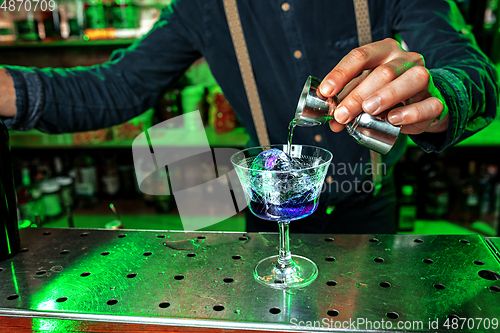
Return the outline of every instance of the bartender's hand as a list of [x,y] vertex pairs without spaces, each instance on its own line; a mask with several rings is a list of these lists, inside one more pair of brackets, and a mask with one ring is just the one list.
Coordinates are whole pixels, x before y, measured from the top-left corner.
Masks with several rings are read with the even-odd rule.
[[0,67],[0,116],[7,117],[14,117],[16,114],[16,107],[15,103],[16,99],[14,86],[13,81],[8,71],[4,68]]
[[340,61],[337,65],[323,80],[319,88],[321,94],[327,97],[331,97],[338,94],[341,101],[334,111],[334,120],[330,120],[330,126],[333,131],[340,132],[345,126],[349,122],[363,111],[372,115],[377,115],[395,106],[387,115],[387,119],[394,125],[402,125],[401,132],[408,134],[419,134],[423,132],[442,132],[448,128],[449,118],[443,96],[434,85],[428,71],[424,66],[424,59],[420,54],[403,50],[398,42],[393,39],[387,39],[362,46],[353,50]]

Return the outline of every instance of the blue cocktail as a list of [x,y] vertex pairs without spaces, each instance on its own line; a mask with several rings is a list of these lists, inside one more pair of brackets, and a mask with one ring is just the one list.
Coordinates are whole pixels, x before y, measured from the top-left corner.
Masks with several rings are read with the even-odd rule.
[[292,145],[290,149],[285,144],[263,147],[250,148],[234,154],[231,159],[243,188],[249,207],[253,214],[263,219],[278,222],[280,234],[280,246],[279,255],[269,257],[260,261],[254,269],[254,276],[259,282],[278,289],[285,289],[303,287],[309,284],[317,277],[318,271],[317,266],[307,258],[291,254],[289,250],[289,233],[288,228],[290,221],[303,218],[311,214],[316,210],[321,190],[327,170],[333,156],[329,151],[317,147],[297,145]]

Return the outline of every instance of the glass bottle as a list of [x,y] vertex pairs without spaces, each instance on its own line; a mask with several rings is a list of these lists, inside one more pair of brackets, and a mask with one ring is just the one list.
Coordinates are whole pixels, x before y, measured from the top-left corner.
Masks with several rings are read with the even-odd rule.
[[118,38],[132,38],[136,37],[136,30],[139,26],[139,13],[137,9],[133,4],[131,0],[116,0],[116,1],[112,9],[112,22],[113,26],[116,30],[116,34]]
[[15,254],[19,251],[21,246],[17,219],[16,198],[13,176],[13,172],[9,142],[9,134],[7,129],[0,119],[0,157],[1,161],[0,166],[0,196],[3,200],[0,200],[0,261],[5,259]]
[[13,18],[10,12],[6,11],[0,10],[0,42],[10,42],[15,41],[15,35],[14,31]]
[[60,27],[61,37],[65,39],[73,37],[78,38],[83,37],[84,33],[85,23],[84,4],[83,0],[67,0],[60,2],[59,6],[60,22]]
[[112,156],[104,159],[104,162],[102,168],[101,176],[102,188],[102,192],[105,197],[109,199],[115,199],[118,197],[120,190],[120,180],[117,166],[116,161],[116,156]]
[[182,117],[177,118],[176,117],[182,114],[182,109],[181,92],[178,88],[168,92],[163,96],[159,100],[155,107],[155,115],[157,119],[157,123],[176,118],[174,121],[168,121],[168,128],[178,128],[183,126],[183,121]]
[[468,177],[463,184],[461,194],[462,194],[463,210],[462,218],[464,222],[468,225],[478,220],[480,213],[480,183],[477,177],[476,172],[476,162],[470,160],[468,170]]
[[428,169],[426,173],[426,180],[425,203],[424,207],[425,207],[426,218],[433,220],[445,219],[447,217],[449,210],[449,185],[444,173],[444,166],[441,161],[437,161],[435,164],[428,166]]
[[[43,24],[43,28],[39,30],[40,38],[46,41],[55,41],[61,39],[60,26],[60,18],[56,2],[54,0],[54,7],[51,8],[47,7],[40,6],[40,17]],[[45,10],[42,9],[45,8]]]
[[39,26],[44,26],[41,24],[41,20],[39,11],[29,10],[25,9],[34,7],[29,0],[25,0],[22,6],[18,7],[20,9],[13,12],[14,26],[16,36],[18,40],[27,41],[35,41],[40,39],[39,30]]
[[97,177],[96,168],[93,160],[90,156],[86,155],[82,155],[77,159],[76,168],[76,175],[75,190],[78,201],[79,206],[83,208],[91,208],[95,207],[98,203],[97,194]]
[[106,22],[104,8],[103,4],[101,0],[87,0],[84,7],[85,9],[85,29],[102,29],[106,28]]

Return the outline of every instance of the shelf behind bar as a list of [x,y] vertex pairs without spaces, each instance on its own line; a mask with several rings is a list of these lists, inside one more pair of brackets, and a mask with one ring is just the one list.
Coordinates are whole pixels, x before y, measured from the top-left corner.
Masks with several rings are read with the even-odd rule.
[[[77,147],[86,148],[131,148],[133,140],[116,140],[97,143],[85,144],[73,144],[72,134],[67,134],[51,135],[42,133],[36,130],[32,130],[25,132],[19,132],[15,131],[11,132],[11,147],[16,148],[44,148],[48,149],[59,148],[73,148]],[[459,147],[500,147],[500,120],[496,120],[483,130],[469,138],[456,145]],[[231,132],[223,134],[217,134],[211,126],[205,129],[210,147],[244,147],[249,138],[243,128],[238,128]],[[186,131],[179,129],[170,129],[163,139],[165,146],[196,146],[196,140],[190,140],[190,137],[185,135]],[[408,146],[412,147],[416,147],[415,143],[409,139]]]
[[[37,148],[46,149],[73,148],[77,147],[82,148],[132,148],[133,140],[117,140],[85,144],[74,144],[72,134],[61,134],[55,135],[45,134],[35,130],[24,132],[11,132],[10,139],[11,148]],[[222,134],[217,134],[211,126],[205,129],[210,147],[244,147],[248,140],[248,136],[245,132],[243,128],[238,128],[231,132]],[[166,146],[197,146],[197,141],[195,137],[191,140],[184,129],[170,129],[162,139],[155,139],[155,143],[160,143]]]
[[71,40],[64,40],[48,42],[40,41],[26,41],[6,42],[0,43],[0,49],[12,49],[21,48],[25,49],[36,48],[46,48],[69,47],[83,47],[90,46],[88,47],[113,46],[123,46],[125,47],[133,43],[137,39],[115,39],[93,40],[87,41],[80,39],[75,39]]

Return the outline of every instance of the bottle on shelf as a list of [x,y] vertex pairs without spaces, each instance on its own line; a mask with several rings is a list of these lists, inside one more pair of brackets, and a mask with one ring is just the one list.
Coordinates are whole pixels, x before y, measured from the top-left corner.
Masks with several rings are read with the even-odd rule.
[[480,203],[480,220],[490,226],[493,234],[498,228],[498,221],[500,213],[500,182],[498,165],[492,164],[488,164],[481,167],[479,181],[482,187],[482,191]]
[[84,10],[85,16],[85,29],[106,29],[106,19],[105,15],[104,6],[101,0],[86,0],[84,7],[85,11]]
[[131,0],[116,0],[112,8],[112,25],[115,29],[115,33],[117,38],[135,38],[137,35],[137,31],[139,27],[139,12],[137,7],[133,4]]
[[66,0],[59,3],[60,29],[61,37],[65,39],[70,38],[82,38],[84,34],[85,25],[84,0]]
[[6,11],[0,10],[0,43],[3,42],[10,42],[15,41],[15,34],[14,29],[13,18],[10,12]]
[[34,8],[33,2],[29,0],[25,0],[24,5],[18,8],[20,9],[12,12],[13,16],[15,33],[18,40],[25,41],[36,41],[40,39],[39,31],[39,27],[44,25],[41,21],[40,15],[39,11],[30,10],[26,10],[26,8]]
[[44,208],[42,202],[42,192],[38,185],[39,184],[32,184],[31,176],[29,166],[27,163],[23,163],[23,165],[21,168],[21,186],[18,187],[17,191],[17,195],[19,214],[19,220],[28,220],[32,223],[34,223],[37,215],[42,219],[45,219]]
[[422,189],[420,187],[417,189],[417,182],[414,158],[408,151],[396,164],[394,171],[394,179],[396,188],[397,206],[396,214],[397,228],[398,231],[413,231],[417,215],[417,191]]
[[54,1],[54,7],[50,8],[48,7],[40,6],[40,12],[41,24],[39,27],[39,31],[40,39],[50,42],[52,41],[56,41],[61,39],[60,26],[60,17],[56,1]]
[[462,220],[466,225],[470,225],[470,224],[479,220],[480,212],[480,200],[481,186],[476,173],[476,161],[470,161],[468,167],[468,175],[467,179],[463,182],[461,192],[462,200]]
[[156,180],[158,188],[160,194],[154,196],[154,205],[156,212],[161,213],[166,213],[172,210],[172,196],[164,193],[170,193],[169,188],[168,174],[165,168],[160,168],[156,174],[157,175]]
[[97,192],[98,191],[97,184],[97,173],[94,161],[90,156],[81,154],[77,159],[76,164],[76,177],[75,190],[78,202],[78,206],[85,208],[91,208],[95,207],[98,203]]
[[132,161],[129,155],[122,152],[118,156],[117,162],[120,185],[120,196],[125,199],[132,199],[137,198],[139,193],[136,189],[135,183],[137,183],[136,178],[134,166]]
[[103,196],[108,199],[115,199],[119,196],[120,192],[120,181],[116,159],[116,155],[112,155],[114,156],[104,158],[102,167],[101,172],[101,185]]
[[169,128],[178,128],[183,126],[182,116],[177,118],[176,117],[182,114],[182,110],[181,89],[173,89],[162,96],[157,103],[155,107],[155,112],[156,122],[159,123],[176,118],[172,121],[169,121],[168,124]]
[[424,167],[426,179],[425,184],[425,201],[424,206],[425,214],[425,218],[433,220],[439,220],[447,218],[449,211],[450,196],[449,193],[449,183],[445,175],[443,162],[439,160],[432,164],[429,164]]
[[59,176],[55,178],[55,179],[58,185],[60,186],[61,190],[61,201],[62,205],[65,209],[69,209],[73,208],[75,204],[74,183],[72,178],[68,176]]
[[414,229],[414,225],[416,221],[417,212],[416,195],[416,183],[407,183],[402,186],[401,191],[401,196],[398,202],[399,206],[399,216],[398,221],[399,225],[398,230],[403,231],[411,231]]
[[45,221],[51,221],[56,219],[62,216],[63,212],[63,208],[61,200],[61,187],[54,178],[50,178],[41,182],[40,188],[41,188],[43,194],[42,199],[43,206],[45,214]]

